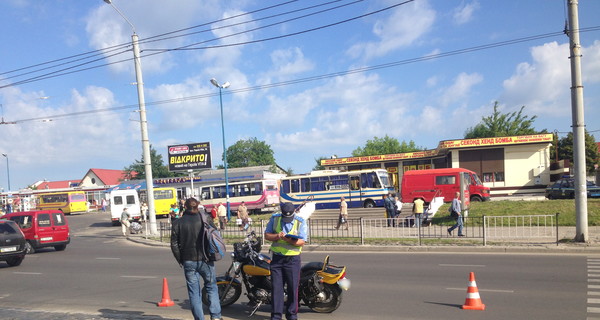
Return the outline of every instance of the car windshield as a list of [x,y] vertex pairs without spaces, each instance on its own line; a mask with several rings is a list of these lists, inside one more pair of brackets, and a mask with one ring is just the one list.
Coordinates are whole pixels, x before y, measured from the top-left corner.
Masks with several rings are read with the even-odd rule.
[[0,223],[0,233],[12,234],[16,233],[16,230],[9,225],[10,224],[4,223]]

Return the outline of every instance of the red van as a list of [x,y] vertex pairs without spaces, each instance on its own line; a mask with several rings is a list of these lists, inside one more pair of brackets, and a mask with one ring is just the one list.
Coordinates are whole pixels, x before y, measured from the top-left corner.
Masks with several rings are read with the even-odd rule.
[[422,197],[427,203],[431,202],[434,197],[444,197],[444,202],[451,202],[456,192],[460,192],[460,178],[464,179],[464,183],[469,186],[465,193],[465,197],[471,201],[486,201],[490,200],[490,188],[483,185],[475,172],[461,168],[446,168],[442,169],[412,170],[404,172],[401,185],[401,192],[402,202],[411,202],[418,197]]
[[37,211],[14,212],[6,215],[1,218],[11,220],[18,224],[24,234],[27,241],[27,253],[34,253],[36,249],[47,247],[53,247],[58,251],[65,250],[70,241],[70,231],[68,222],[63,213],[58,210],[35,210]]

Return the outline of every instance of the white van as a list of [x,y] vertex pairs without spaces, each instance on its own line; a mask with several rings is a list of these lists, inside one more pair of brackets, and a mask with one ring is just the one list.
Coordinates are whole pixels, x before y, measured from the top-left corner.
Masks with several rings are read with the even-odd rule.
[[135,190],[127,189],[129,190],[114,190],[109,193],[110,210],[111,214],[111,220],[113,225],[120,225],[120,219],[124,208],[127,208],[127,210],[130,215],[132,220],[136,221],[140,220],[141,216],[141,210],[138,192]]

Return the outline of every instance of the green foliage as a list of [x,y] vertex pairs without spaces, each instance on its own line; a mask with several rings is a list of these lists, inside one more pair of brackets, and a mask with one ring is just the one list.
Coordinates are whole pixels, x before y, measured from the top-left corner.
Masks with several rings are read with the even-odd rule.
[[494,110],[491,116],[486,117],[482,117],[482,121],[474,127],[468,129],[465,133],[465,139],[483,138],[494,137],[535,134],[538,133],[532,126],[536,116],[530,118],[527,116],[522,114],[525,107],[523,105],[519,111],[506,114],[501,114],[498,110],[498,103],[497,100],[494,104]]
[[227,160],[228,168],[235,168],[257,166],[270,165],[275,166],[276,164],[273,151],[270,146],[263,141],[258,141],[257,138],[251,138],[247,140],[239,140],[233,145],[227,148]]
[[[596,144],[594,136],[589,134],[585,129],[585,152],[586,168],[586,172],[590,173],[594,173],[594,164],[597,164],[599,157],[598,148]],[[569,159],[573,164],[573,134],[571,131],[567,136],[558,140],[558,156],[559,160],[564,159]]]
[[330,159],[327,157],[320,156],[322,157],[316,158],[314,159],[316,163],[312,170],[324,170],[325,168],[325,167],[321,165],[321,160]]
[[[150,148],[150,155],[152,170],[152,174],[153,178],[162,178],[175,177],[184,175],[184,173],[169,172],[168,167],[169,166],[165,166],[162,157],[151,145]],[[134,160],[134,163],[123,169],[127,174],[127,176],[132,176],[133,171],[138,174],[134,177],[137,179],[146,179],[143,157],[143,152],[140,160]]]
[[364,147],[359,147],[352,152],[352,156],[356,157],[361,156],[379,155],[386,154],[390,154],[410,152],[422,150],[423,148],[416,146],[412,140],[407,144],[404,140],[401,144],[397,139],[389,137],[388,135],[382,138],[374,137],[373,140],[368,140]]

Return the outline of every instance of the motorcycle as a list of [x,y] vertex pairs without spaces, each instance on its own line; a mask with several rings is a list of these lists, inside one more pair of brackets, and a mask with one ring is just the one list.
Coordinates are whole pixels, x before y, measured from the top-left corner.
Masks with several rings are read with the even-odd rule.
[[[243,284],[249,300],[248,305],[252,307],[251,316],[264,304],[271,304],[272,285],[270,275],[270,266],[271,258],[267,255],[261,253],[261,238],[252,231],[246,237],[243,242],[234,243],[234,249],[231,254],[232,262],[226,273],[222,276],[217,277],[217,284],[221,306],[226,307],[233,304],[240,298]],[[350,280],[346,278],[346,267],[329,264],[329,255],[321,262],[310,262],[302,266],[299,290],[299,304],[308,306],[312,311],[320,313],[331,313],[339,307],[342,301],[342,291],[350,289]],[[203,298],[204,305],[209,305],[206,291],[204,291]]]

